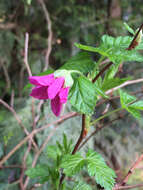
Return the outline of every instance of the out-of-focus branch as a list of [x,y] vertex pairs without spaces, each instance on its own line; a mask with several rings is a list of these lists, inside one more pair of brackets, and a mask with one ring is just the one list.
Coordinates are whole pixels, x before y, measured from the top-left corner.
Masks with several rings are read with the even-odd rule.
[[108,126],[115,121],[119,120],[120,119],[122,118],[118,117],[112,120],[108,123],[104,124],[103,126],[97,127],[95,131],[90,134],[82,143],[78,149],[79,150],[91,139],[94,135],[104,128]]
[[[1,99],[0,100],[0,104],[1,104],[9,110],[14,116],[18,123],[24,131],[26,135],[29,135],[29,133],[25,127],[22,123],[21,119],[20,119],[15,110],[11,107],[5,102]],[[32,138],[30,135],[30,137],[34,146],[37,151],[38,151],[38,148],[36,144]]]
[[20,186],[22,190],[25,190],[24,183],[23,185],[24,174],[26,166],[26,160],[30,151],[32,147],[32,142],[30,139],[28,143],[28,148],[25,153],[23,159],[21,172],[20,179]]
[[47,24],[48,34],[47,45],[48,45],[45,58],[45,64],[44,71],[47,70],[49,63],[49,58],[52,48],[52,23],[50,18],[49,13],[46,7],[44,0],[37,0],[41,5],[42,8],[46,19]]
[[73,113],[69,113],[63,116],[58,120],[44,126],[40,128],[33,130],[29,135],[19,142],[19,144],[18,144],[4,157],[0,162],[0,167],[2,167],[2,166],[15,152],[24,144],[31,138],[32,140],[33,136],[33,135],[37,134],[37,133],[42,131],[51,126],[52,125],[59,125],[64,122],[64,121],[68,119],[79,115],[80,114],[75,113],[77,112],[71,112]]
[[[35,155],[32,165],[32,167],[35,167],[36,164],[40,155],[47,144],[56,131],[56,130],[59,126],[60,125],[56,125],[49,135],[45,140],[43,144],[41,146],[39,150]],[[24,187],[25,190],[27,186],[29,182],[29,180],[30,179],[28,176],[25,180]]]
[[16,28],[17,24],[16,26],[16,23],[0,23],[0,29],[3,30],[8,30]]
[[130,185],[124,186],[120,186],[116,188],[116,187],[111,190],[124,190],[138,188],[143,187],[143,184],[137,184],[135,185]]
[[119,89],[129,85],[138,83],[143,82],[143,78],[140,79],[127,81],[120,85],[107,91],[106,90],[106,94],[109,94]]
[[28,75],[31,76],[32,76],[32,73],[30,67],[28,63],[28,45],[29,39],[29,35],[27,32],[25,35],[25,43],[24,56],[24,63],[27,69]]
[[1,60],[0,65],[1,65],[3,69],[6,82],[6,87],[4,91],[3,96],[4,96],[7,91],[11,86],[11,81],[9,76],[8,71],[4,62],[2,61]]
[[129,170],[127,174],[123,180],[121,184],[121,186],[123,186],[127,183],[129,178],[133,173],[134,171],[142,160],[143,160],[143,153],[132,166]]

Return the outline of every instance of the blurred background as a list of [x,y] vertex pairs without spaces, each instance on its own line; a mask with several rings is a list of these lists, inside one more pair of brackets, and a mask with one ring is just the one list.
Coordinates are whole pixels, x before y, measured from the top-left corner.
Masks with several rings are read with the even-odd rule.
[[[43,5],[40,0],[0,0],[0,98],[13,107],[21,119],[24,125],[29,131],[32,130],[31,125],[32,120],[31,105],[32,101],[29,95],[30,90],[27,86],[28,82],[28,74],[24,62],[24,53],[25,33],[27,32],[29,36],[28,61],[33,75],[37,75],[42,72],[45,66],[45,57],[47,54],[49,31],[45,7],[49,15],[51,26],[50,31],[52,35],[51,44],[51,49],[48,68],[57,69],[67,61],[71,56],[76,54],[78,50],[74,45],[75,41],[87,45],[98,46],[102,35],[107,34],[115,37],[120,36],[130,35],[125,28],[123,24],[125,22],[135,30],[143,23],[143,0],[132,0],[128,1],[122,0],[56,0],[49,1],[45,0]],[[133,162],[142,153],[143,137],[143,119],[138,121],[127,114],[127,116],[101,131],[93,138],[89,142],[82,150],[85,151],[87,147],[91,147],[99,152],[109,161],[111,166],[122,176],[126,173]],[[0,158],[3,158],[19,141],[23,139],[24,134],[13,116],[4,106],[0,104]],[[53,144],[58,140],[60,141],[63,132],[70,134],[69,137],[73,138],[74,142],[79,135],[80,127],[80,119],[77,117],[64,122],[57,131],[55,136],[48,143]],[[13,183],[19,178],[20,172],[20,168],[10,168],[8,167],[0,170],[0,189],[19,189],[17,184]],[[143,77],[143,64],[134,62],[123,65],[123,70],[120,76],[131,76],[136,79]],[[50,111],[49,101],[42,105],[40,118],[37,127],[40,127],[47,123],[54,121],[56,119]],[[14,164],[19,165],[26,149],[28,145],[25,145],[15,153],[6,163],[6,165]],[[130,178],[130,182],[143,182],[143,162],[137,169],[135,174]],[[48,129],[43,132],[36,135],[38,145],[40,145],[51,129]],[[127,88],[133,92],[142,89],[142,85],[137,84]],[[28,157],[27,162],[27,166],[31,166],[33,156],[31,152]],[[65,107],[65,113],[71,111],[70,104]],[[93,55],[94,60],[98,59],[98,55]],[[44,155],[41,155],[41,159],[45,160]],[[37,99],[34,105],[38,105]],[[101,107],[96,113],[100,112]],[[108,119],[102,122],[108,122]],[[114,100],[113,104],[117,104]]]

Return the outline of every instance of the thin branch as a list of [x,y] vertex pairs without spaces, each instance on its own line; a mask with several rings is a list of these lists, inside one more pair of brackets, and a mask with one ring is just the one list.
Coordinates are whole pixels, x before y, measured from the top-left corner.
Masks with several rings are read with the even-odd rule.
[[139,34],[143,27],[143,24],[140,25],[142,26],[140,26],[138,31],[135,35],[128,48],[127,49],[127,50],[131,50],[135,48],[138,44],[138,42],[136,40]]
[[127,81],[122,84],[107,91],[106,90],[106,94],[108,94],[112,93],[112,92],[124,87],[129,85],[138,83],[143,82],[143,78],[142,78],[140,79],[139,79]]
[[78,149],[79,150],[90,140],[93,136],[101,130],[106,127],[110,124],[117,120],[121,119],[121,117],[118,117],[112,120],[108,123],[107,123],[100,127],[97,127],[95,131],[90,134],[82,143]]
[[3,93],[3,97],[9,88],[10,90],[11,85],[11,81],[9,76],[8,71],[4,62],[2,60],[0,63],[3,69],[6,82],[6,86],[4,92]]
[[137,184],[135,185],[130,185],[124,186],[120,186],[116,188],[116,187],[111,190],[122,190],[131,189],[143,187],[143,184]]
[[26,190],[25,189],[23,182],[24,174],[26,167],[26,160],[28,156],[32,146],[32,141],[30,140],[29,139],[28,148],[25,153],[23,158],[22,167],[20,178],[20,186],[22,190]]
[[127,174],[123,180],[121,184],[121,186],[123,186],[127,183],[129,178],[133,173],[134,171],[137,167],[142,160],[143,162],[143,154],[142,154],[133,165],[129,170]]
[[25,43],[24,56],[24,63],[25,65],[29,76],[32,76],[32,73],[30,67],[28,63],[28,45],[29,39],[29,35],[27,32],[25,35]]
[[[28,131],[22,123],[21,119],[20,119],[15,110],[11,107],[5,102],[1,99],[0,100],[0,104],[1,104],[9,110],[14,116],[18,123],[24,131],[27,136],[29,135],[29,132]],[[36,144],[32,138],[30,137],[32,136],[28,137],[31,138],[32,142],[36,150],[37,152],[38,150],[38,148]]]
[[17,24],[16,26],[16,23],[12,23],[8,22],[10,23],[0,23],[0,29],[3,30],[8,30],[16,28]]
[[65,121],[66,120],[79,115],[80,114],[75,113],[77,112],[71,112],[73,113],[69,113],[63,116],[58,120],[44,126],[40,128],[33,130],[29,135],[19,142],[19,144],[18,144],[4,157],[0,162],[0,167],[2,167],[2,166],[15,152],[23,145],[31,138],[32,139],[34,135],[44,130],[52,125],[59,125]]
[[[36,164],[40,155],[47,144],[56,131],[56,130],[59,126],[60,125],[56,125],[49,135],[41,146],[39,150],[36,154],[33,161],[32,166],[32,168],[35,167]],[[24,187],[25,190],[27,186],[29,182],[29,180],[30,179],[28,176],[25,180]]]
[[46,7],[44,0],[38,0],[39,4],[40,3],[44,13],[46,20],[47,24],[48,34],[47,45],[48,45],[45,58],[45,64],[44,71],[48,69],[49,63],[49,58],[52,48],[52,23],[50,18],[49,13]]
[[11,95],[10,103],[10,107],[12,107],[13,109],[14,105],[14,98],[15,94],[14,90],[12,90]]

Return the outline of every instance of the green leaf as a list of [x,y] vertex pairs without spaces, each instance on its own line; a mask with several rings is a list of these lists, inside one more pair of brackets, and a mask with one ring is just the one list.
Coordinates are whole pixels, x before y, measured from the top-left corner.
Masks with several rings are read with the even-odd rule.
[[57,159],[57,155],[60,155],[61,153],[58,147],[54,145],[49,145],[48,147],[47,145],[46,155],[51,158],[55,160]]
[[49,69],[45,71],[40,73],[40,74],[37,75],[40,76],[48,75],[54,72],[54,70],[53,69]]
[[110,89],[120,85],[130,79],[128,78],[121,78],[123,79],[117,78],[110,78],[105,80],[104,79],[102,86],[103,91],[106,91]]
[[122,90],[118,91],[120,92],[120,100],[122,107],[126,109],[130,114],[131,112],[131,115],[138,119],[140,119],[141,116],[140,111],[137,110],[143,110],[143,101],[139,101],[135,102],[133,101],[136,101],[136,97],[130,95],[126,92]]
[[118,64],[124,61],[135,61],[142,62],[143,60],[143,56],[142,56],[134,49],[129,51],[125,49],[129,46],[129,45],[132,39],[131,37],[126,36],[124,37],[120,36],[116,38],[106,35],[105,34],[102,38],[102,41],[99,47],[86,46],[86,45],[79,44],[75,43],[76,47],[80,48],[80,49],[92,52],[96,52],[104,56],[110,58],[108,59],[116,64]]
[[104,78],[103,83],[106,82],[106,81],[111,79],[114,78],[114,77],[118,70],[119,66],[119,64],[114,65],[116,64],[112,65],[106,72]]
[[74,186],[73,190],[92,190],[92,189],[89,185],[82,181],[80,181]]
[[130,105],[130,107],[131,107],[138,110],[143,110],[143,101],[141,100],[139,101],[138,101]]
[[104,56],[108,56],[108,55],[105,51],[100,48],[96,48],[91,46],[84,45],[77,43],[75,43],[75,45],[77,48],[91,52],[96,52]]
[[141,117],[140,111],[139,111],[131,106],[127,106],[129,107],[125,109],[130,113],[131,113],[132,116],[138,119],[142,118]]
[[135,35],[135,33],[133,29],[125,22],[124,21],[124,25],[125,27],[128,31],[129,32],[134,35]]
[[112,169],[107,166],[104,160],[101,156],[101,155],[96,152],[92,151],[94,150],[89,150],[87,154],[86,161],[87,159],[87,164],[88,172],[90,176],[95,176],[95,178],[96,182],[106,189],[107,190],[112,190],[113,187],[115,183],[115,179],[113,178],[116,178],[115,172]]
[[28,84],[24,86],[23,91],[25,91],[30,88],[34,86],[33,85],[29,83]]
[[132,96],[126,92],[122,90],[119,90],[120,96],[120,100],[122,107],[126,109],[128,107],[128,103],[129,104],[136,100],[136,97]]
[[74,154],[76,155],[66,155],[63,157],[61,167],[64,168],[64,172],[67,176],[71,176],[77,173],[83,168],[85,161],[83,157],[79,154]]
[[60,69],[73,70],[77,70],[83,73],[87,73],[91,71],[94,67],[95,65],[91,58],[92,57],[88,54],[90,53],[85,52],[81,52],[77,54],[70,59],[61,67],[60,68]]
[[27,175],[31,178],[37,178],[38,177],[43,178],[47,177],[45,178],[47,179],[49,175],[48,166],[46,165],[37,165],[35,168],[31,168],[26,171],[26,175]]
[[69,98],[71,103],[75,108],[78,111],[85,114],[91,114],[93,113],[97,98],[96,95],[96,89],[93,83],[85,77],[84,76],[80,76],[75,80],[74,84],[71,89],[69,94]]
[[97,95],[99,95],[104,98],[108,98],[108,97],[104,92],[99,86],[98,83],[94,83],[94,84],[96,91]]

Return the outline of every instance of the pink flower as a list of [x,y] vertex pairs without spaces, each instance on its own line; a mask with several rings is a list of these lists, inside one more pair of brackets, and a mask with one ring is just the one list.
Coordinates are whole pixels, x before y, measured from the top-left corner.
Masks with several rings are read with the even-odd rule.
[[67,101],[69,89],[69,87],[64,88],[64,84],[65,80],[64,77],[60,77],[54,78],[54,74],[48,74],[50,75],[40,76],[33,76],[29,77],[29,80],[31,84],[35,85],[35,86],[32,90],[31,94],[29,95],[37,99],[50,99],[51,101],[51,108],[53,112],[56,116],[59,116],[61,112],[62,108],[62,105],[66,103]]

